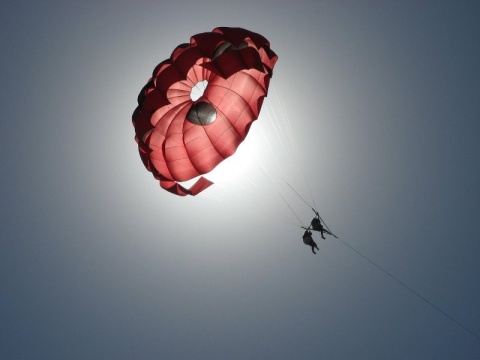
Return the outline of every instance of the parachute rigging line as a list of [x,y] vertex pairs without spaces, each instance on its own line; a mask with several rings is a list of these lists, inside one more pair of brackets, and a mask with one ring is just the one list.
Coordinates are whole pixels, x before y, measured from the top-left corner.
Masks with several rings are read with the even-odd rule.
[[331,230],[330,230],[325,222],[320,216],[316,210],[315,212],[315,208],[310,205],[292,186],[287,182],[286,183],[295,193],[303,202],[317,214],[318,214],[319,218],[324,225],[326,229],[327,230],[328,230],[330,234],[336,238],[338,238],[336,235],[335,236]]
[[[272,101],[275,103],[273,107],[279,109],[279,116],[276,116],[275,112],[272,110],[273,119],[271,119],[271,123],[272,123],[279,139],[282,139],[279,133],[283,133],[292,150],[293,151],[289,154],[293,156],[293,164],[297,169],[298,173],[301,175],[301,179],[303,182],[302,186],[306,189],[310,199],[316,207],[315,201],[305,173],[299,164],[300,164],[299,148],[294,134],[292,124],[282,101],[280,101],[280,97],[276,88],[272,84],[271,88],[273,95]],[[270,118],[270,115],[267,111],[267,114]]]
[[309,208],[313,208],[314,207],[310,205],[296,190],[287,182],[286,183],[297,195]]
[[[275,189],[277,193],[285,203],[297,219],[299,222],[299,223],[303,225],[303,223],[299,216],[296,213],[292,207],[278,189]],[[267,179],[274,185],[274,181],[273,180],[269,175],[262,163],[258,162],[257,162],[262,172]]]
[[410,287],[405,283],[391,273],[386,270],[350,245],[344,241],[340,239],[338,239],[346,246],[370,263],[376,267],[392,279],[415,295],[436,310],[452,321],[479,340],[480,340],[480,336],[475,333],[460,322],[447,313],[436,305],[423,296],[421,294]]
[[301,220],[298,215],[297,215],[293,209],[283,196],[279,191],[278,193],[286,204],[288,206],[292,212],[294,214],[301,224],[303,224]]
[[[281,223],[288,223],[294,226],[298,226],[298,223],[293,222],[292,218],[282,214],[277,214],[275,215],[270,212],[272,211],[267,211],[261,202],[258,201],[257,198],[254,197],[247,202],[250,204],[252,204],[251,209],[260,215],[267,216]],[[239,186],[243,193],[247,192],[248,187],[243,184],[236,184]],[[251,185],[255,186],[254,180],[247,176],[244,180],[251,183]],[[240,194],[236,194],[239,200],[243,200]]]

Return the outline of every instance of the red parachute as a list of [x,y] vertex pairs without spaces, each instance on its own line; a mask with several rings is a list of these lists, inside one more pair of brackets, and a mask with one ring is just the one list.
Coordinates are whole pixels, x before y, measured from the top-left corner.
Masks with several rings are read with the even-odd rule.
[[[160,183],[161,187],[179,196],[196,195],[213,184],[201,176],[189,190],[177,183],[186,181],[209,172],[225,159],[234,154],[238,146],[245,138],[253,121],[257,119],[278,57],[270,48],[269,42],[262,35],[240,28],[219,27],[210,32],[192,36],[189,44],[181,44],[174,50],[169,59],[164,60],[154,69],[152,77],[138,95],[138,105],[133,114],[132,119],[141,158],[145,166]],[[199,83],[207,84],[202,96],[194,101],[191,95],[192,89]]]

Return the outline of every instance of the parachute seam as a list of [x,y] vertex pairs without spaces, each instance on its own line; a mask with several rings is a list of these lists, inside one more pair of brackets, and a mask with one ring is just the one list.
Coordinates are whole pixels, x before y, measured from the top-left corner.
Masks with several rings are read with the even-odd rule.
[[[165,161],[167,167],[169,171],[170,175],[172,175],[172,170],[169,164],[172,163],[172,164],[178,162],[178,161],[187,159],[198,174],[196,176],[200,175],[200,173],[191,160],[188,156],[185,158],[177,159],[169,162],[169,161]],[[191,100],[177,106],[185,105],[175,114],[175,115],[173,120],[171,121],[166,130],[165,135],[165,139],[166,141],[167,136],[166,136],[173,123],[174,123],[177,118],[177,116],[181,111],[184,108],[191,103]],[[185,146],[184,135],[182,130],[182,142],[185,148],[186,153],[188,154],[188,152]],[[165,141],[163,143],[163,150],[165,154]],[[177,181],[173,179],[173,175],[171,180],[176,182],[177,184]],[[180,167],[187,168],[187,166],[183,165]],[[163,157],[166,160],[167,160],[164,155]],[[185,119],[182,120],[185,121]]]
[[[256,115],[250,105],[249,106],[250,101],[246,101],[241,95],[230,88],[225,87],[220,85],[213,85],[212,83],[212,87],[215,86],[226,89],[228,93],[229,90],[233,93],[237,95],[237,96],[244,104],[245,105],[240,115],[244,113],[246,108],[248,107],[252,113]],[[252,99],[256,89],[260,86],[258,79],[254,78],[254,77],[247,73],[244,73],[255,80],[256,84],[254,91],[253,90],[249,99],[250,100]],[[219,110],[224,116],[225,118],[236,133],[241,140],[242,137],[235,127],[235,125]],[[225,94],[219,104],[221,104],[225,98],[226,94]],[[252,122],[258,119],[258,116],[252,120]]]
[[[215,84],[211,84],[212,88],[216,86],[227,90],[227,94],[229,90],[236,95],[245,105],[240,115],[244,113],[247,107],[255,114],[252,109],[250,105],[249,106],[250,101],[246,101],[239,93],[227,87]],[[215,106],[216,110],[221,113],[229,125],[229,129],[233,130],[237,136],[237,138],[242,139],[242,137],[235,127],[235,126],[226,116],[222,111]],[[252,91],[249,100],[251,100],[255,91],[260,85],[259,79],[248,73],[244,72],[243,73],[251,78],[255,81],[256,85],[254,91]],[[220,156],[220,153],[215,146],[215,144],[211,139],[206,130],[204,130],[212,145]],[[226,93],[219,102],[220,105],[224,99],[226,95]],[[258,116],[252,120],[252,122],[258,119]],[[218,137],[220,138],[227,130],[226,130]],[[259,76],[263,73],[259,72]],[[233,76],[235,77],[238,75],[236,74]],[[264,90],[262,86],[263,91]]]
[[[216,144],[220,138],[227,130],[223,131],[218,137],[215,141],[212,141],[212,137],[209,134],[206,129],[206,126],[201,125],[205,134],[209,140],[214,150],[216,151],[218,155],[224,159],[227,159],[220,152],[217,147]],[[216,110],[217,111],[222,114],[224,119],[228,122],[229,128],[227,128],[233,130],[237,137],[237,138],[241,139],[241,137],[237,130],[235,128],[222,111],[221,111],[216,107],[214,106]],[[197,171],[199,171],[198,170],[192,162],[192,164]],[[200,137],[201,136],[199,136],[191,140],[194,140]],[[198,153],[191,155],[193,156],[199,153],[198,151]]]
[[[216,106],[214,106],[216,110],[220,113],[221,113],[225,120],[228,124],[229,127],[227,128],[233,130],[233,131],[239,139],[242,139],[242,137],[235,127],[234,123],[231,122],[228,118],[223,111],[222,111]],[[226,130],[222,132],[216,141],[218,141],[220,138],[227,130]],[[225,96],[224,96],[220,102],[220,104],[223,100]],[[243,111],[242,112],[243,114]],[[208,134],[207,135],[208,137]]]
[[[266,90],[261,86],[258,78],[256,78],[250,74],[245,72],[242,73],[244,74],[251,78],[255,81],[256,85],[255,89],[252,92],[249,98],[249,100],[253,99],[253,95],[258,87],[261,87],[265,92],[264,98],[266,95]],[[240,99],[246,103],[246,107],[248,106],[252,111],[253,113],[253,109],[250,107],[249,103],[250,101],[245,101],[245,99],[237,92],[231,89],[224,86],[218,85],[213,85],[212,83],[212,86],[217,86],[223,88],[236,94]],[[224,96],[220,102],[220,103],[224,100],[225,95]],[[263,73],[259,72],[259,76]]]
[[[201,151],[198,152],[194,154],[190,154],[187,147],[186,146],[187,142],[184,141],[185,137],[183,133],[182,140],[187,153],[189,156],[189,160],[193,168],[197,171],[198,175],[196,176],[202,175],[202,173],[192,161],[190,157],[192,157],[201,152]],[[201,126],[210,143],[212,147],[220,157],[225,158],[223,157],[213,141],[209,134],[206,130],[204,125],[198,125]],[[190,140],[189,142],[193,141],[201,137],[201,135],[198,136]],[[219,110],[214,106],[217,111]]]
[[[187,101],[175,105],[169,103],[170,107],[167,112],[166,111],[162,117],[162,118],[168,114],[175,118],[177,115],[182,109],[182,107],[181,106],[189,102]],[[165,137],[172,124],[173,120],[168,124],[168,125],[165,131],[165,134],[163,134]],[[158,120],[157,123],[152,127],[155,128],[156,128],[156,124],[158,124]],[[161,109],[162,108],[160,108],[156,110],[152,115],[157,111]],[[151,116],[150,118],[150,124],[151,122]]]
[[[188,160],[192,168],[196,170],[197,176],[201,175],[201,171],[197,167],[191,160],[191,156],[196,154],[191,155],[188,151],[186,145],[184,133],[182,131],[182,141],[184,149],[188,156],[187,157],[170,161],[166,161],[165,156],[162,156],[165,160],[166,165],[172,178],[171,180],[177,182],[173,179],[172,172],[172,167],[169,165],[177,163],[176,167],[180,161]],[[168,126],[165,132],[165,138],[176,117],[181,110],[187,106],[192,106],[194,102],[192,100],[188,91],[184,91],[187,95],[183,95],[173,96],[169,98],[172,99],[182,97],[188,97],[188,100],[182,103],[176,105],[175,107],[179,107],[179,111],[175,114],[173,119]],[[194,77],[189,76],[188,71],[185,75],[185,79],[180,81],[186,81],[188,87],[192,88],[196,85],[195,80],[197,77],[195,71],[191,71]],[[207,133],[206,134],[210,141],[216,152],[220,155],[219,151],[213,146],[213,143]],[[172,61],[171,65],[174,65],[177,70],[182,73],[176,63]],[[186,165],[179,165],[185,169],[189,167]],[[193,86],[187,83],[190,82]],[[183,122],[186,121],[184,117]],[[194,139],[196,139],[201,136],[199,136]],[[180,145],[177,147],[181,147]],[[175,89],[181,91],[181,90]]]

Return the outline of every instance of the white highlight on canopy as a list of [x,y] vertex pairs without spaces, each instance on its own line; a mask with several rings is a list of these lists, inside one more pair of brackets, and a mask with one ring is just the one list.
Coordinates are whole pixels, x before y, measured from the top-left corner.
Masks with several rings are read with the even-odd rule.
[[190,95],[190,98],[194,101],[198,100],[203,94],[208,84],[208,82],[207,80],[203,80],[198,82],[192,87]]

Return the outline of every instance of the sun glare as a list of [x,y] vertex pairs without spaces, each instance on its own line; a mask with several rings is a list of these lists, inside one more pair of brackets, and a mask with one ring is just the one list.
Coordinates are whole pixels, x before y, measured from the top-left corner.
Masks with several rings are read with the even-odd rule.
[[[202,175],[215,184],[198,195],[226,202],[234,198],[236,204],[245,203],[255,204],[255,209],[270,213],[281,213],[286,217],[292,217],[291,211],[285,204],[285,199],[294,204],[298,199],[291,201],[292,191],[286,186],[286,181],[297,189],[301,190],[303,177],[299,175],[295,142],[285,115],[276,103],[266,99],[258,120],[254,121],[246,138],[239,146],[233,155],[219,164],[210,172]],[[181,184],[188,189],[199,179],[195,178]]]
[[[262,137],[257,120],[252,126],[251,130],[246,138],[239,146],[234,154],[222,162],[213,170],[203,176],[217,184],[226,186],[236,183],[241,179],[247,178],[253,174],[258,167],[258,162],[265,152],[262,148]],[[193,185],[198,178],[193,179],[181,184],[187,187]]]

